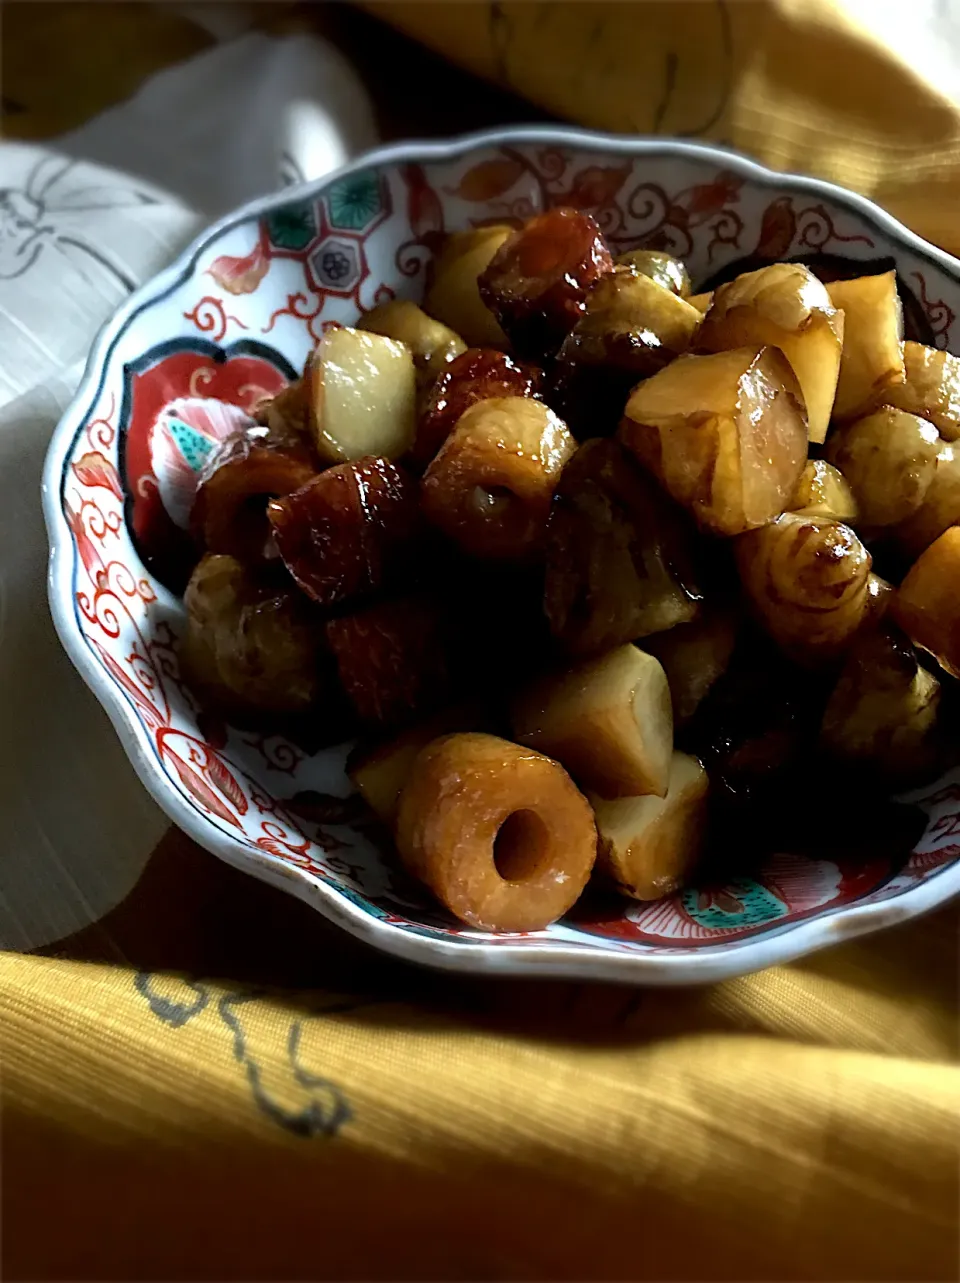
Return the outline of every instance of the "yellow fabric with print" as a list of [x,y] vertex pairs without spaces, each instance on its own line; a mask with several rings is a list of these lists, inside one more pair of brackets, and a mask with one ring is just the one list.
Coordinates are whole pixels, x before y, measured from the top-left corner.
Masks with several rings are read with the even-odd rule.
[[[907,926],[709,990],[647,991],[432,975],[362,949],[294,900],[251,882],[174,835],[159,848],[133,896],[100,926],[41,957],[0,956],[3,1277],[45,1279],[952,1279],[958,1276],[960,1068],[958,1064],[958,914],[955,905]],[[869,193],[933,241],[959,249],[960,133],[956,108],[908,61],[911,6],[792,0],[770,3],[372,4],[390,22],[553,112],[591,126],[724,139],[775,165],[824,175]],[[4,74],[5,122],[34,138],[68,126],[132,88],[90,68],[58,78],[48,62],[71,54],[46,28],[42,79]],[[178,19],[153,9],[143,72],[192,51],[194,38]],[[129,12],[112,5],[102,19],[126,29]]]

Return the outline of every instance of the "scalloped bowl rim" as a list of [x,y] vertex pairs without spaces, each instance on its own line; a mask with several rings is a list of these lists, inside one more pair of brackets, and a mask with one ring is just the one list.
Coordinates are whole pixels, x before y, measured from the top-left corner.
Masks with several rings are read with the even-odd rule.
[[762,186],[772,186],[822,197],[843,204],[903,246],[927,259],[960,282],[960,261],[918,236],[869,199],[824,180],[775,171],[729,148],[686,141],[603,133],[569,127],[523,126],[475,132],[444,141],[412,140],[374,149],[326,176],[255,199],[206,228],[168,266],[134,292],[97,334],[74,396],[51,437],[43,471],[42,504],[49,542],[48,597],[55,628],[68,656],[109,717],[142,784],[171,821],[204,848],[227,863],[300,898],[354,936],[405,960],[456,971],[546,976],[657,985],[711,983],[760,970],[921,915],[960,892],[960,861],[886,902],[845,905],[757,939],[686,954],[659,955],[612,953],[546,941],[541,949],[420,937],[381,921],[325,885],[302,880],[273,857],[256,853],[210,824],[178,794],[143,747],[137,719],[115,683],[97,663],[79,631],[70,604],[69,532],[60,499],[61,476],[72,438],[86,416],[109,353],[135,315],[195,269],[200,255],[218,238],[237,225],[295,201],[315,199],[332,183],[355,172],[401,163],[443,161],[504,142],[544,144],[638,157],[667,156],[721,165]]

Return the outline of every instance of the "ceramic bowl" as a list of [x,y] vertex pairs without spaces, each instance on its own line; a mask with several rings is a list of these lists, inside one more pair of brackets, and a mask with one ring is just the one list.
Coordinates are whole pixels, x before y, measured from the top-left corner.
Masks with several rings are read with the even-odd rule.
[[214,855],[305,900],[328,918],[370,943],[404,958],[454,969],[664,984],[711,981],[755,970],[919,914],[960,890],[960,773],[914,795],[930,818],[925,834],[904,864],[884,855],[812,859],[774,854],[758,878],[687,890],[659,903],[595,902],[541,933],[494,936],[459,926],[403,877],[344,774],[345,747],[310,755],[278,736],[237,731],[202,713],[180,682],[176,652],[184,614],[173,583],[196,473],[207,453],[263,397],[294,377],[328,323],[353,323],[359,312],[391,296],[421,298],[433,256],[445,233],[489,221],[520,220],[548,205],[573,205],[592,212],[615,251],[642,245],[664,249],[685,259],[697,285],[736,262],[747,267],[800,254],[863,260],[865,271],[895,264],[905,289],[907,324],[923,341],[960,352],[960,263],[922,241],[869,201],[825,183],[773,172],[725,150],[682,142],[608,137],[569,129],[531,128],[384,148],[328,178],[266,197],[213,225],[176,263],[135,294],[99,335],[77,395],[52,440],[44,478],[44,504],[51,546],[49,589],[53,616],[67,653],[109,714],[144,784],[173,821]]

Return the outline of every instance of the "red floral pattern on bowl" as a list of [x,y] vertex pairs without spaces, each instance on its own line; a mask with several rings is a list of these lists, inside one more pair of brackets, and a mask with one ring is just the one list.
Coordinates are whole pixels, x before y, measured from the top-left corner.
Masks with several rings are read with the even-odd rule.
[[822,182],[771,173],[736,155],[693,144],[609,138],[577,131],[538,129],[384,150],[329,179],[267,198],[216,225],[174,265],[132,298],[100,336],[77,396],[50,445],[43,499],[51,543],[50,600],[59,633],[76,666],[107,709],[144,783],[175,822],[218,856],[303,898],[350,931],[398,955],[441,966],[660,983],[702,982],[750,971],[922,912],[960,890],[960,774],[913,796],[930,817],[925,835],[902,868],[883,856],[843,860],[774,855],[758,878],[689,890],[653,905],[587,899],[569,918],[543,932],[495,937],[456,925],[404,876],[344,775],[345,746],[309,755],[281,737],[237,731],[204,714],[180,681],[176,652],[183,612],[177,595],[190,564],[183,527],[195,473],[214,442],[298,371],[325,326],[353,322],[359,312],[391,297],[422,297],[437,247],[448,231],[491,222],[516,222],[549,205],[565,204],[591,210],[615,251],[643,244],[683,256],[698,286],[765,261],[812,254],[825,271],[841,259],[862,259],[865,270],[898,266],[909,332],[928,343],[960,351],[960,264],[919,240],[870,203]]

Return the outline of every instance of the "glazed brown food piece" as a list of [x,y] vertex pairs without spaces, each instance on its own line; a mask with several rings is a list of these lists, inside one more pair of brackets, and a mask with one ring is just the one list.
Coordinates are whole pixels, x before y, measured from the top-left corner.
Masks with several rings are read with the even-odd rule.
[[896,271],[828,284],[826,288],[833,306],[844,313],[843,346],[833,411],[834,417],[839,420],[861,416],[878,405],[889,401],[891,392],[904,383],[903,328],[902,307],[897,289]]
[[480,294],[521,357],[541,362],[555,353],[584,310],[587,295],[594,283],[613,269],[613,261],[596,221],[588,214],[559,207],[531,219],[502,244],[478,280]]
[[934,479],[940,439],[935,427],[919,417],[891,407],[883,408],[834,430],[827,445],[826,456],[841,472],[855,495],[860,522],[867,528],[885,527],[904,521],[919,509]]
[[642,640],[642,648],[658,658],[665,671],[670,689],[675,727],[682,727],[689,722],[712,686],[728,668],[737,642],[740,620],[737,611],[729,606],[703,606],[696,620]]
[[269,438],[273,443],[293,445],[310,443],[310,432],[311,412],[309,390],[309,379],[301,377],[283,389],[275,396],[259,404],[254,412],[257,422],[269,428]]
[[960,676],[960,592],[956,589],[960,581],[960,527],[953,526],[942,534],[922,553],[897,590],[891,606],[891,614],[915,644],[924,648],[936,657],[944,669],[954,676]]
[[613,430],[624,409],[631,388],[640,380],[655,373],[688,349],[703,319],[697,309],[634,268],[619,267],[596,283],[586,299],[586,310],[562,344],[552,378],[552,402],[580,436],[597,436]]
[[513,233],[513,229],[505,224],[472,229],[452,234],[447,240],[434,266],[434,279],[424,303],[426,311],[461,335],[469,346],[504,348],[508,345],[506,336],[480,297],[478,279],[499,248]]
[[852,528],[832,519],[785,513],[767,526],[739,537],[734,548],[745,594],[760,624],[788,656],[804,666],[818,666],[836,661],[849,647],[855,635],[874,614],[876,594],[872,588],[872,557]]
[[716,352],[752,345],[774,344],[789,361],[801,390],[807,416],[809,437],[812,442],[824,442],[831,415],[838,380],[843,337],[843,313],[835,310],[825,288],[809,269],[798,263],[778,263],[743,275],[717,288],[698,337],[698,343],[705,351]]
[[940,684],[934,676],[919,665],[913,646],[899,630],[888,623],[855,641],[826,707],[821,729],[820,743],[834,758],[854,766],[867,766],[882,775],[891,786],[905,786],[918,781],[937,769],[941,750],[938,726]]
[[698,759],[677,751],[672,754],[667,791],[665,797],[647,796],[609,800],[591,796],[598,833],[598,871],[606,875],[623,894],[642,901],[658,900],[672,893],[685,883],[700,859],[707,833],[709,780]]
[[492,349],[473,348],[459,355],[449,363],[426,394],[420,412],[413,454],[415,461],[426,468],[453,430],[463,413],[471,406],[481,400],[514,396],[534,397],[538,395],[543,373],[535,367],[518,363],[505,353]]
[[279,444],[269,428],[260,427],[248,430],[229,439],[210,457],[201,472],[191,516],[191,527],[195,538],[210,552],[233,556],[246,563],[260,562],[275,554],[266,510],[269,499],[296,491],[317,475],[317,466],[308,447],[283,441]]
[[905,378],[901,384],[888,390],[885,398],[889,404],[925,418],[934,425],[945,440],[951,442],[960,439],[960,358],[950,353],[925,346],[919,343],[908,341],[903,344]]
[[664,252],[639,249],[618,255],[614,261],[616,266],[624,266],[640,272],[664,288],[682,298],[687,298],[691,292],[691,282],[686,268],[682,261]]
[[480,401],[466,411],[428,469],[420,486],[424,515],[471,556],[519,561],[531,555],[541,544],[554,492],[563,467],[576,446],[563,421],[539,401],[517,396]]
[[370,725],[398,725],[437,709],[450,694],[449,629],[442,607],[426,595],[414,595],[378,603],[342,618],[330,620],[326,626],[326,638],[334,655],[342,687],[359,717]]
[[666,792],[673,741],[671,698],[664,669],[654,657],[628,644],[562,673],[536,682],[514,702],[511,716],[516,740],[559,760],[581,786],[607,798],[655,794],[662,797]]
[[452,329],[429,316],[412,301],[395,299],[379,305],[363,314],[357,325],[357,329],[370,331],[404,343],[412,353],[419,385],[424,386],[440,375],[450,362],[467,350],[467,345]]
[[396,465],[383,458],[370,457],[328,469],[297,491],[269,504],[268,516],[280,556],[295,581],[312,599],[327,607],[386,585],[393,571],[408,562],[421,527],[416,483]]
[[898,544],[909,557],[916,558],[948,528],[960,522],[960,445],[941,441],[937,451],[936,468],[919,506],[910,516],[890,532]]
[[788,362],[776,348],[749,348],[705,356],[685,355],[638,386],[630,397],[619,432],[622,442],[656,477],[677,502],[687,508],[706,531],[731,536],[765,524],[782,511],[798,481],[807,458],[807,426],[799,390]]
[[852,489],[838,468],[822,459],[808,460],[785,510],[809,516],[827,516],[851,524],[857,524],[858,506]]
[[583,444],[563,471],[547,529],[544,609],[554,636],[574,655],[602,651],[694,619],[700,596],[693,569],[693,531],[688,519],[637,465],[617,441],[597,439]]
[[302,712],[311,706],[321,692],[322,625],[315,619],[306,600],[296,591],[244,568],[234,557],[206,555],[196,567],[184,595],[188,629],[181,648],[181,663],[188,682],[230,714],[259,713],[290,714]]
[[596,857],[596,830],[590,806],[558,763],[497,737],[482,734],[459,734],[439,739],[420,752],[400,799],[396,843],[403,862],[455,916],[477,929],[489,931],[537,931],[559,918],[573,906],[587,882]]

